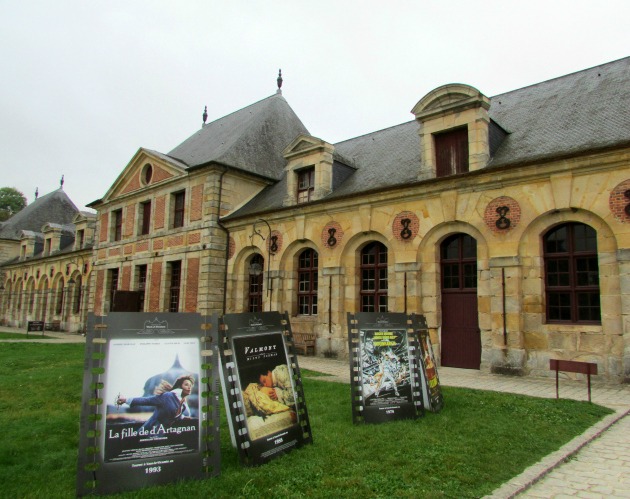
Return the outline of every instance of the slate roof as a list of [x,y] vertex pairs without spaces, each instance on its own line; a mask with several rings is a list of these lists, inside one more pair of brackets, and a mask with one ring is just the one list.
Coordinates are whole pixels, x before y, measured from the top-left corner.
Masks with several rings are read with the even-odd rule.
[[279,180],[286,162],[282,155],[283,149],[297,136],[302,133],[308,134],[308,130],[293,111],[281,94],[277,93],[269,97],[215,121],[204,125],[201,129],[166,155],[181,162],[192,168],[214,162],[226,165],[274,180]]
[[510,133],[491,161],[492,166],[538,161],[550,157],[573,154],[630,142],[630,57],[622,59],[493,97],[489,111],[490,117]]
[[21,236],[22,231],[30,231],[40,233],[43,226],[47,223],[57,224],[65,226],[72,226],[73,219],[79,211],[78,209],[63,190],[60,188],[50,193],[41,196],[7,220],[0,229],[0,239],[16,240],[19,241]]
[[[535,162],[550,158],[576,154],[609,147],[630,144],[630,57],[622,59],[492,97],[489,113],[491,119],[508,133],[491,158],[488,168]],[[418,182],[418,175],[421,169],[419,126],[415,120],[335,144],[337,159],[347,158],[347,163],[356,168],[356,172],[351,175],[325,199],[329,200],[369,191]],[[229,219],[282,208],[282,202],[286,194],[286,178],[281,178],[277,183],[268,187],[242,208],[224,218]]]

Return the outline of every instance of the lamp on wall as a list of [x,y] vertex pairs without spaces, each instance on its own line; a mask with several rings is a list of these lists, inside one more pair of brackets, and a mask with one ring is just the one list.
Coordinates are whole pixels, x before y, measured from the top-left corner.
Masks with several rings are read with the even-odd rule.
[[[250,239],[253,245],[253,238],[258,235],[263,241],[267,241],[267,278],[268,282],[267,289],[268,298],[272,289],[272,281],[270,271],[270,258],[272,253],[272,249],[270,245],[271,237],[271,228],[269,223],[265,220],[261,218],[254,222],[252,229],[253,229]],[[262,272],[262,267],[257,263],[252,263],[250,266],[250,273],[258,277]],[[267,227],[268,231],[268,235],[266,239],[257,227],[260,222],[264,223]],[[269,303],[270,309],[271,307],[271,303]]]

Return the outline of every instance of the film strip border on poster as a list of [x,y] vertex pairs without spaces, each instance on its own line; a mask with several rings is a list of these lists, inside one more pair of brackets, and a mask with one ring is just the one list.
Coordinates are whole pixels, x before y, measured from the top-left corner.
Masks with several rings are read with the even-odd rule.
[[419,315],[419,334],[422,368],[421,370],[423,399],[425,408],[430,411],[435,413],[440,412],[444,405],[444,401],[435,358],[428,328],[425,316]]
[[[221,319],[220,327],[220,355],[223,375],[224,391],[227,401],[227,411],[234,444],[236,445],[241,464],[245,466],[255,466],[267,462],[280,455],[312,442],[312,436],[301,376],[290,323],[287,313],[271,312],[228,314]],[[295,392],[295,405],[298,419],[287,438],[286,431],[268,435],[264,438],[253,438],[248,428],[248,416],[240,386],[247,382],[240,379],[234,337],[245,342],[262,334],[253,329],[266,330],[270,333],[281,335],[287,363],[292,373],[292,381]],[[242,324],[255,324],[251,333],[243,332]]]
[[[82,406],[80,424],[78,465],[77,472],[77,496],[98,495],[141,489],[148,486],[168,483],[186,479],[201,479],[216,476],[220,474],[219,403],[220,386],[218,344],[218,319],[214,316],[209,321],[198,314],[183,314],[115,313],[108,316],[97,316],[89,313],[85,353]],[[129,337],[122,330],[128,326],[132,329],[145,319],[170,315],[169,320],[176,323],[181,315],[185,315],[186,337],[194,337],[199,339],[198,351],[200,370],[198,374],[198,429],[199,433],[198,448],[196,452],[181,456],[175,451],[161,458],[150,458],[155,461],[162,459],[171,463],[159,466],[145,466],[150,459],[127,459],[124,463],[105,460],[104,439],[108,403],[105,399],[108,381],[107,362],[108,348],[111,340]],[[143,363],[140,357],[137,363]]]
[[[360,313],[354,314],[348,313],[349,351],[352,413],[353,423],[375,423],[401,419],[415,419],[424,415],[421,372],[423,368],[419,338],[418,315],[408,315],[401,313]],[[381,325],[386,330],[391,329],[399,331],[404,331],[407,344],[407,362],[403,369],[408,369],[410,388],[406,401],[396,393],[396,398],[392,398],[389,407],[368,407],[366,393],[370,392],[365,388],[369,382],[362,366],[362,356],[365,351],[365,343],[361,337],[361,329],[366,327],[373,330],[381,329]]]

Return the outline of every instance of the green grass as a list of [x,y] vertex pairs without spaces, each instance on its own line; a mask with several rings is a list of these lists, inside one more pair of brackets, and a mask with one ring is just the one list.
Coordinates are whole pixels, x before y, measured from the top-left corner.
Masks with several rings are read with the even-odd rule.
[[26,333],[5,332],[0,330],[0,340],[11,339],[31,340],[32,339],[57,339],[54,337],[43,335],[39,332],[30,332],[27,337]]
[[[221,428],[221,476],[207,480],[183,482],[126,493],[119,496],[144,498],[243,497],[262,498],[285,497],[479,497],[485,495],[579,434],[611,411],[593,404],[567,400],[541,399],[499,393],[444,387],[445,407],[439,415],[430,413],[415,421],[401,421],[377,425],[352,425],[349,385],[305,378],[304,386],[314,443],[257,468],[241,468],[236,451],[232,448],[224,413]],[[0,423],[3,433],[0,443],[0,480],[3,497],[74,497],[84,345],[77,344],[2,343],[0,349]]]

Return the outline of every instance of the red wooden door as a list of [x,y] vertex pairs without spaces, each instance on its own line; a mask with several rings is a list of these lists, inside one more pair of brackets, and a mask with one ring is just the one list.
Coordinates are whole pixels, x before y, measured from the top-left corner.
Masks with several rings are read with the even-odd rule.
[[480,369],[481,353],[480,331],[478,323],[477,286],[476,242],[472,237],[465,234],[457,234],[445,240],[441,246],[442,315],[441,344],[441,362],[442,366],[473,369]]

